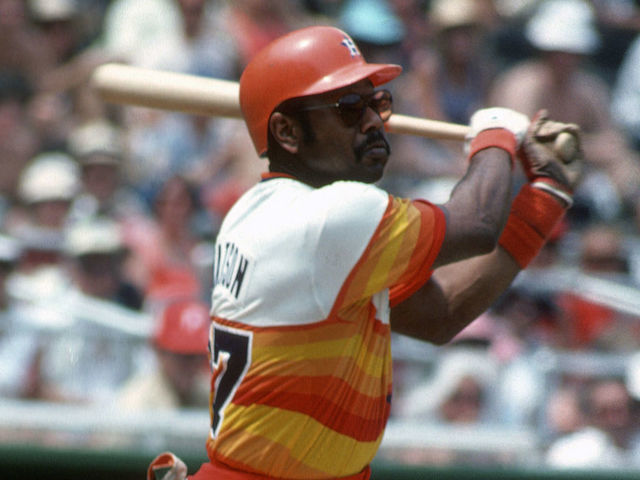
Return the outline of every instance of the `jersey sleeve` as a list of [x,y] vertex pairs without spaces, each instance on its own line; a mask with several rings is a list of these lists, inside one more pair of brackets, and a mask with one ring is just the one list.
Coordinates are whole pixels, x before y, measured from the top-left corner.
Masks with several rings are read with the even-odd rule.
[[[416,225],[406,225],[408,231],[415,229],[418,230],[418,239],[407,253],[401,256],[401,262],[406,263],[407,268],[390,290],[390,305],[393,307],[410,296],[430,279],[432,271],[432,265],[440,250],[446,229],[446,222],[444,212],[435,205],[423,200],[417,200],[410,203],[407,209],[417,211],[413,215],[418,217],[413,220]],[[399,200],[394,201],[405,202],[407,200]]]
[[386,209],[366,248],[344,284],[340,302],[343,306],[357,302],[385,289],[389,289],[389,300],[392,307],[406,299],[424,284],[429,278],[432,272],[432,265],[440,250],[446,229],[446,221],[443,211],[435,205],[423,200],[408,200],[389,195]]

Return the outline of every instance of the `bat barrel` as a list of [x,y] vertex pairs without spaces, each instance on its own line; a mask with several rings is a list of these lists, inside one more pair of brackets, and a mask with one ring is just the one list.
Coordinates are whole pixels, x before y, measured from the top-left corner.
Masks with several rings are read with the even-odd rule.
[[113,103],[176,111],[201,115],[241,118],[238,96],[238,86],[237,82],[173,72],[152,70],[112,63],[101,65],[95,69],[91,78],[91,84],[103,100]]
[[[150,69],[115,63],[108,63],[95,68],[90,81],[92,86],[103,100],[112,103],[145,107],[200,115],[242,118],[239,103],[239,86],[237,82],[188,74]],[[393,113],[386,125],[386,129],[391,133],[414,135],[437,139],[463,141],[469,129],[468,126]]]

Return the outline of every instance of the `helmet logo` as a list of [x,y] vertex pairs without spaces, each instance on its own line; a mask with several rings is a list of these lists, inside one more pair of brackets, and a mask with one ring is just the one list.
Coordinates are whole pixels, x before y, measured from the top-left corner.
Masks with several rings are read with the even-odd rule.
[[353,40],[348,37],[345,36],[344,40],[340,44],[343,45],[347,47],[352,57],[359,56],[361,55],[359,50],[358,48],[353,41]]

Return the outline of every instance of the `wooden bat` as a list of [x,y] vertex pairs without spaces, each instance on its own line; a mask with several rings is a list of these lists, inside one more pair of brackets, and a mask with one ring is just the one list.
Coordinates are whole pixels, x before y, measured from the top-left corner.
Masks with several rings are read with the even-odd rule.
[[[91,85],[106,102],[131,105],[202,115],[241,118],[238,94],[239,86],[238,82],[193,75],[138,67],[113,63],[108,63],[95,68],[91,78]],[[391,133],[415,135],[434,139],[464,141],[465,137],[469,130],[469,126],[393,113],[386,123],[386,130]],[[568,132],[557,137],[554,148],[560,159],[566,162],[573,158],[577,150],[577,139]]]
[[[237,82],[194,75],[157,70],[113,63],[107,63],[96,68],[91,77],[91,85],[99,94],[102,99],[110,103],[133,105],[200,115],[241,118],[238,94],[239,86]],[[392,133],[416,135],[436,139],[454,140],[463,141],[470,127],[463,125],[398,114],[394,113],[386,123],[386,130]]]

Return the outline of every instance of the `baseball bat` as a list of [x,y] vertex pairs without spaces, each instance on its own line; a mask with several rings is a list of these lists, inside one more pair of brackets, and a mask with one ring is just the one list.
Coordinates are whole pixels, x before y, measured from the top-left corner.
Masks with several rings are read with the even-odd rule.
[[[242,118],[238,98],[239,83],[232,81],[113,63],[99,65],[92,73],[90,83],[104,101],[111,103],[140,106],[200,115]],[[463,141],[470,127],[463,125],[398,114],[394,113],[386,123],[386,130],[392,133],[413,135],[436,139]]]
[[[113,63],[107,63],[97,67],[92,74],[90,82],[104,100],[111,103],[124,104],[202,115],[242,118],[239,103],[239,86],[238,82],[188,74],[158,70]],[[469,130],[468,126],[464,125],[393,113],[386,123],[385,129],[391,133],[415,135],[434,139],[463,141]],[[556,138],[554,149],[562,161],[569,162],[574,157],[578,147],[577,139],[569,133],[563,133]]]

